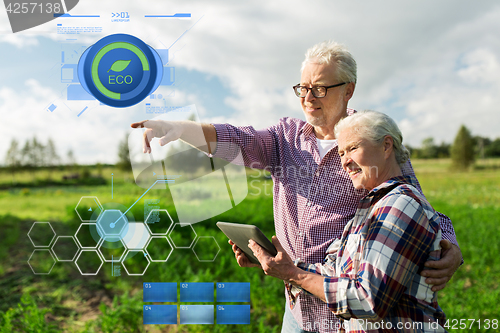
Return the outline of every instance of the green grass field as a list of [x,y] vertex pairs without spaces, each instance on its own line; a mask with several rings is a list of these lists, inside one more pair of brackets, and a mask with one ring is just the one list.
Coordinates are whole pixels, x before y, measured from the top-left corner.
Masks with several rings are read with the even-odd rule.
[[[235,208],[211,219],[194,225],[194,229],[198,236],[213,236],[221,248],[214,262],[199,262],[191,249],[174,249],[167,263],[151,263],[144,276],[129,276],[122,270],[122,277],[111,276],[111,263],[105,263],[97,276],[82,276],[73,262],[57,262],[49,275],[34,275],[27,263],[34,248],[27,235],[34,221],[50,222],[57,235],[74,235],[80,223],[74,208],[82,196],[96,196],[102,204],[129,207],[146,191],[131,183],[131,176],[105,166],[101,173],[108,176],[114,171],[113,198],[111,191],[111,177],[104,176],[109,183],[98,186],[17,187],[0,191],[0,327],[0,332],[270,332],[279,332],[284,306],[283,282],[266,276],[260,270],[239,268],[225,237],[215,226],[215,221],[240,221],[258,225],[269,237],[274,234],[272,211],[272,198],[263,191],[258,196],[255,188],[269,189],[270,181],[261,179],[252,183],[251,195]],[[500,297],[500,248],[497,238],[500,234],[500,160],[490,160],[479,163],[474,171],[459,173],[450,173],[448,160],[415,160],[413,164],[427,198],[436,209],[446,214],[452,219],[465,262],[444,290],[439,293],[439,302],[450,321],[450,332],[496,332],[493,320],[500,320],[498,301]],[[142,282],[228,282],[251,281],[251,325],[142,325]],[[130,211],[135,221],[144,221],[144,199],[160,199],[159,205],[169,210],[175,222],[176,215],[166,191],[151,190]],[[14,180],[19,183],[24,179],[31,184],[47,175],[18,174]],[[0,177],[0,184],[11,182],[13,176],[4,172]],[[62,172],[52,174],[53,179],[60,179]],[[131,267],[140,268],[141,262],[131,263]],[[467,329],[459,328],[465,324]]]

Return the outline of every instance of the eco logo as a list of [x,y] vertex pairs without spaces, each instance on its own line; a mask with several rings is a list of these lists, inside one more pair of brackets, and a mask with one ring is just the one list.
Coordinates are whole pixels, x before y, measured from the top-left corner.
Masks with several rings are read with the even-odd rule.
[[4,2],[13,33],[25,30],[43,24],[67,13],[78,4],[79,0],[32,0],[28,1],[22,0],[4,0]]
[[114,107],[126,107],[134,105],[140,102],[158,88],[162,80],[163,68],[160,57],[155,50],[134,36],[123,34],[114,34],[103,38],[84,52],[81,57],[78,64],[78,74],[80,82],[86,91],[104,104]]

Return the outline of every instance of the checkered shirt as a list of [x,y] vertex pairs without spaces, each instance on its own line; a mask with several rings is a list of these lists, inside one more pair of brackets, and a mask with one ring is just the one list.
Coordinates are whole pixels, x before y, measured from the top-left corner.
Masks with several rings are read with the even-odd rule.
[[[367,193],[360,193],[355,190],[347,173],[342,169],[337,144],[321,159],[312,125],[298,119],[290,118],[282,118],[277,124],[262,130],[257,130],[250,126],[238,127],[227,124],[214,124],[217,134],[217,147],[214,156],[232,161],[238,158],[239,151],[232,150],[230,145],[236,145],[240,148],[244,165],[251,168],[270,170],[273,180],[273,201],[276,236],[285,250],[293,260],[300,259],[305,262],[313,263],[320,262],[325,258],[325,253],[332,240],[340,237],[345,226],[354,215],[359,201]],[[292,310],[294,317],[303,329],[312,331],[333,332],[323,327],[325,323],[338,322],[325,303],[313,296],[301,294]],[[452,223],[448,217],[441,215],[441,227],[444,238],[457,245]],[[402,169],[403,174],[415,176],[409,161]],[[420,186],[415,178],[415,186],[421,192]],[[354,114],[354,110],[348,109],[348,115]],[[287,306],[291,306],[287,297]]]
[[410,185],[411,181],[410,177],[395,177],[378,186],[360,201],[355,217],[349,222],[343,232],[341,239],[333,242],[327,251],[327,256],[323,264],[308,264],[297,262],[297,266],[305,270],[326,276],[324,283],[325,296],[329,309],[339,317],[346,320],[339,331],[345,332],[444,332],[445,315],[438,305],[437,296],[419,273],[427,260],[438,260],[440,256],[441,229],[439,227],[439,217],[425,198],[416,188]]

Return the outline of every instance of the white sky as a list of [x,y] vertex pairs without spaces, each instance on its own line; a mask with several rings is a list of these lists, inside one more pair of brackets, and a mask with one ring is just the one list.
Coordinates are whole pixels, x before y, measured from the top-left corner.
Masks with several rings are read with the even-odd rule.
[[[344,2],[328,0],[305,1],[287,0],[260,1],[184,0],[158,1],[81,0],[71,14],[100,14],[101,19],[76,19],[60,18],[23,33],[12,34],[5,10],[0,10],[0,118],[4,127],[0,135],[0,163],[2,163],[11,139],[15,138],[22,143],[35,136],[44,143],[51,136],[62,156],[71,147],[79,163],[115,163],[117,155],[118,142],[122,140],[130,123],[147,118],[143,105],[120,110],[107,107],[88,108],[80,117],[76,116],[88,103],[65,103],[51,113],[46,111],[46,107],[59,99],[65,85],[57,81],[61,44],[55,32],[55,24],[104,26],[103,34],[99,36],[79,36],[78,45],[89,46],[106,35],[119,32],[133,34],[154,47],[170,47],[170,65],[176,66],[176,87],[164,90],[176,95],[167,99],[169,106],[195,104],[203,121],[229,122],[238,125],[253,125],[258,128],[268,126],[285,116],[302,117],[299,101],[293,94],[291,86],[299,82],[301,62],[306,49],[318,42],[329,39],[343,43],[350,49],[358,64],[358,85],[349,106],[359,110],[372,109],[387,113],[397,120],[403,132],[406,143],[417,147],[424,138],[431,136],[438,142],[451,142],[462,123],[474,134],[495,138],[500,136],[500,93],[500,4],[496,1],[407,1],[393,0]],[[192,13],[191,20],[143,18],[147,14],[169,14]],[[128,11],[131,17],[131,23],[111,23],[111,12]],[[187,29],[188,33],[176,41]]]

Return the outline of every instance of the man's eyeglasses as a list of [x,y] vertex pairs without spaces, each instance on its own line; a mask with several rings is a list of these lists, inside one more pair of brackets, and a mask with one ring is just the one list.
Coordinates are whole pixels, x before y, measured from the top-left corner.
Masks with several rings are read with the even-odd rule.
[[333,88],[336,87],[341,86],[347,83],[348,82],[345,82],[341,83],[329,86],[316,86],[309,88],[304,86],[298,85],[293,86],[293,89],[297,97],[303,98],[306,97],[307,93],[311,90],[312,94],[315,98],[321,98],[325,97],[329,88]]

